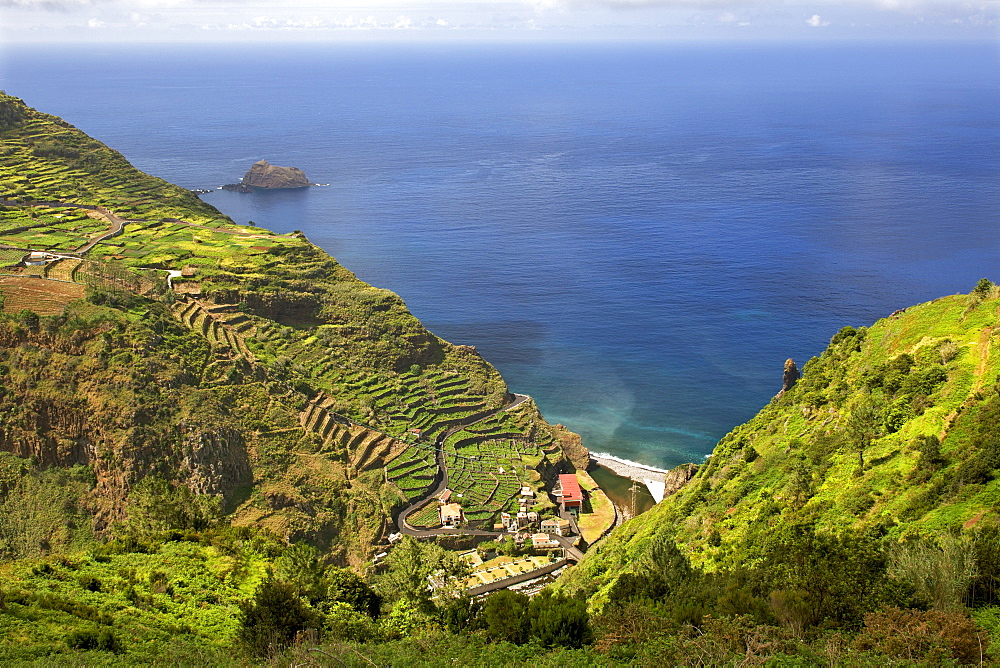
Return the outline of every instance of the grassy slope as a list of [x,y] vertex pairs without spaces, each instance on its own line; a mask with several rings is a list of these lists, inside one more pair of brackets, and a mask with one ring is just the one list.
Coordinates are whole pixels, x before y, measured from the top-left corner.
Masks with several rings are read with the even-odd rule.
[[[822,530],[837,532],[855,526],[880,528],[893,540],[1000,522],[1000,480],[996,477],[996,418],[999,404],[1000,344],[996,331],[1000,302],[994,289],[991,299],[959,294],[916,306],[859,331],[841,330],[821,357],[812,359],[794,390],[774,400],[754,418],[721,439],[710,459],[688,486],[647,513],[621,527],[566,577],[563,587],[594,591],[612,582],[617,574],[642,561],[652,536],[671,533],[692,561],[707,569],[752,565],[760,557],[756,548],[775,527],[787,521],[807,520]],[[859,424],[867,406],[875,406],[876,421],[869,428],[870,444],[863,449],[863,466],[859,460]],[[926,436],[940,437],[940,458],[920,452]]]

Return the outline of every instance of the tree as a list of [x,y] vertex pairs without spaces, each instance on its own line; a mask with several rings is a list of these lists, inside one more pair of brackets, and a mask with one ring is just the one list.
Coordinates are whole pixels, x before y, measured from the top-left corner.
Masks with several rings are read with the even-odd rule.
[[875,396],[869,396],[862,399],[855,407],[847,421],[846,429],[858,455],[858,471],[864,471],[864,452],[870,446],[871,442],[880,436],[883,424],[883,411],[881,403]]
[[558,646],[578,648],[593,641],[593,633],[590,626],[585,600],[565,597],[561,595],[554,595],[546,589],[531,599],[528,606],[529,632],[531,637],[547,647]]
[[444,626],[452,633],[458,635],[469,631],[478,627],[479,619],[483,609],[483,603],[464,594],[450,599],[438,608],[438,616]]
[[379,615],[381,601],[379,596],[364,580],[348,569],[333,569],[326,575],[327,601],[345,603],[358,612],[365,614],[374,619]]
[[376,577],[376,590],[385,599],[392,602],[404,600],[423,604],[429,600],[429,583],[427,577],[431,571],[424,558],[424,551],[420,543],[410,536],[404,536],[390,551],[384,562],[385,571]]
[[314,604],[327,597],[327,584],[325,579],[326,569],[321,559],[319,551],[315,547],[302,543],[298,543],[287,546],[282,555],[275,560],[274,578],[291,586],[296,595],[306,599],[309,603]]
[[520,644],[527,642],[531,629],[531,623],[528,617],[529,597],[503,588],[489,596],[483,605],[482,620],[487,636],[495,642],[505,641]]
[[120,529],[121,533],[143,535],[170,530],[191,530],[200,531],[217,525],[221,518],[221,497],[209,495],[197,495],[186,485],[179,483],[173,483],[156,476],[148,476],[133,488],[130,498],[129,518]]
[[445,550],[435,543],[422,543],[410,536],[404,536],[392,549],[384,561],[385,571],[376,577],[375,588],[379,595],[391,602],[406,600],[428,612],[433,606],[430,601],[432,593],[430,586],[431,575],[438,584],[436,591],[444,599],[455,587],[455,579],[467,573],[468,567],[453,553]]
[[21,322],[29,331],[36,332],[38,331],[40,322],[39,316],[35,312],[28,309],[23,309],[16,315]]
[[972,292],[973,296],[983,299],[988,297],[995,286],[990,280],[984,277],[979,280]]
[[887,576],[887,556],[875,535],[861,532],[849,532],[837,535],[819,531],[809,523],[787,524],[768,543],[764,560],[756,571],[764,577],[763,587],[769,587],[772,612],[789,628],[799,631],[826,618],[847,626],[860,625],[863,614],[893,600],[894,590]]
[[314,614],[295,593],[292,585],[270,578],[262,583],[255,594],[254,598],[242,603],[238,619],[239,625],[237,636],[239,641],[251,655],[258,657],[266,657],[291,643],[299,632],[315,626],[317,620]]

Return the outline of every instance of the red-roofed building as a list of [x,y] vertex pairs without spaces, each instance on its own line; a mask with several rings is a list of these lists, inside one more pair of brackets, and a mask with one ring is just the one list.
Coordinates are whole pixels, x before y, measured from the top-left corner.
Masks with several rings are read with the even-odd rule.
[[564,510],[579,512],[582,506],[583,499],[583,495],[575,474],[559,474],[559,490],[555,493],[561,497],[561,504]]

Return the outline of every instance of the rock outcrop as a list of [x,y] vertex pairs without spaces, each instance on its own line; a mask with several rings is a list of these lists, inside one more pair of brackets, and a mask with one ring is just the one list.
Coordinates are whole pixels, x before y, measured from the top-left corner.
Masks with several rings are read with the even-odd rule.
[[240,185],[256,188],[273,189],[300,188],[312,185],[301,169],[293,167],[284,167],[272,165],[263,159],[253,164],[242,180]]
[[667,472],[664,477],[664,496],[669,496],[675,493],[685,486],[694,476],[699,468],[697,464],[687,463],[674,468]]
[[784,396],[785,392],[791,389],[799,379],[800,374],[793,359],[790,358],[786,360],[784,366],[782,387],[777,396],[778,397]]

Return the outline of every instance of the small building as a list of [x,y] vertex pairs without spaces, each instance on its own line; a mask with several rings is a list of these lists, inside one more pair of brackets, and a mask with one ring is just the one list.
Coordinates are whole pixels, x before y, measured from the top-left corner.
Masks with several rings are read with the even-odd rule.
[[573,512],[578,514],[582,507],[583,499],[583,495],[575,474],[559,474],[559,489],[555,494],[560,497],[560,503],[563,510]]
[[502,512],[501,515],[502,526],[507,532],[513,533],[517,531],[519,527],[517,516],[507,512]]
[[560,543],[547,533],[536,533],[531,536],[532,547],[536,549],[552,549],[561,547]]
[[463,513],[460,505],[456,503],[445,503],[440,506],[440,518],[442,526],[447,527],[457,527],[463,522]]
[[538,525],[539,517],[537,513],[532,511],[525,511],[523,509],[517,513],[517,519],[519,527],[537,527]]
[[542,521],[540,527],[541,531],[546,533],[555,534],[561,536],[567,536],[570,532],[570,522],[567,520],[559,518],[550,518]]
[[452,491],[446,488],[439,496],[439,501],[444,504],[445,503],[449,503],[450,499],[452,495]]
[[49,261],[56,259],[56,257],[43,251],[31,251],[23,261],[26,266],[39,266],[44,265]]
[[520,491],[520,496],[525,497],[534,497],[534,491],[528,486],[523,486]]

